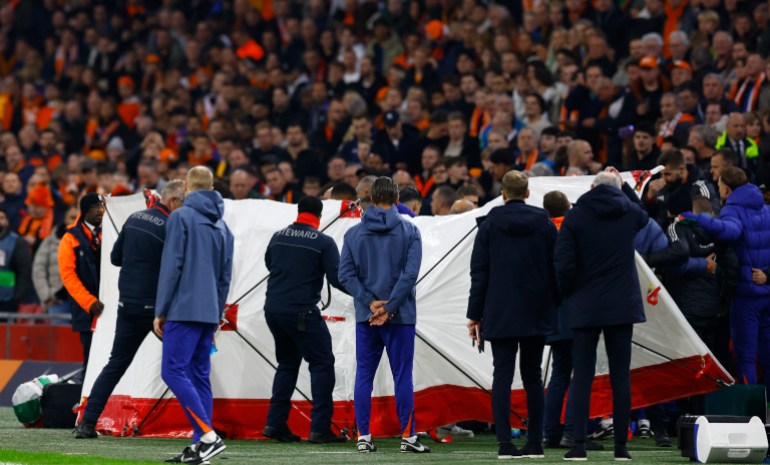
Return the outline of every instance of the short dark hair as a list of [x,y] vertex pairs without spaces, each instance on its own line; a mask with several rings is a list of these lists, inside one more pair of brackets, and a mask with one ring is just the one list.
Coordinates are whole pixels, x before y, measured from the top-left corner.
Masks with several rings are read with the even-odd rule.
[[661,165],[665,167],[677,168],[685,166],[685,160],[683,155],[680,150],[667,150],[661,154],[657,161],[658,165]]
[[340,183],[333,184],[331,198],[337,200],[357,200],[357,194],[355,188],[346,183],[340,182]]
[[319,198],[315,197],[310,197],[308,196],[301,199],[298,204],[298,213],[309,213],[319,218],[320,219],[323,208],[322,202]]
[[551,126],[550,127],[544,128],[541,132],[541,138],[544,136],[549,136],[558,137],[560,133],[559,129],[557,127]]
[[415,201],[422,201],[422,198],[419,192],[415,187],[411,186],[405,186],[400,190],[399,197],[401,203],[405,203]]
[[571,206],[571,204],[566,196],[563,192],[556,190],[546,193],[543,199],[543,208],[548,212],[550,217],[555,218],[564,216]]
[[722,156],[723,160],[732,166],[737,166],[739,158],[737,153],[731,149],[727,148],[723,148],[716,151],[712,154],[712,157],[717,156]]
[[729,167],[724,169],[720,173],[720,181],[725,185],[732,190],[733,190],[748,183],[748,179],[746,174],[741,168],[735,167]]
[[452,187],[445,185],[439,187],[434,191],[433,196],[439,198],[450,207],[457,199],[457,195],[455,191]]
[[371,189],[371,195],[372,203],[377,204],[394,204],[398,200],[399,190],[398,186],[389,176],[379,176],[374,182]]
[[457,190],[457,195],[461,198],[467,196],[480,196],[478,189],[475,186],[466,184],[467,185],[460,186]]

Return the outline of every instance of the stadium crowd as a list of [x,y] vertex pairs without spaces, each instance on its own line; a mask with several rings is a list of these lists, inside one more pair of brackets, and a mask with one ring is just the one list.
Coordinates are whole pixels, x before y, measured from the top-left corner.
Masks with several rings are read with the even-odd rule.
[[[743,185],[736,167],[770,199],[770,175],[763,162],[770,152],[770,36],[768,3],[750,0],[497,0],[388,0],[384,2],[347,0],[221,0],[201,1],[145,0],[11,0],[0,7],[0,195],[0,310],[68,312],[66,283],[73,273],[59,273],[58,244],[86,194],[122,195],[162,188],[202,164],[214,171],[214,188],[228,199],[264,198],[294,204],[306,196],[365,202],[376,176],[391,176],[400,188],[400,212],[412,215],[443,215],[471,210],[500,195],[504,175],[514,169],[531,176],[594,175],[607,168],[648,171],[663,166],[642,194],[642,205],[653,221],[637,238],[637,250],[650,262],[684,256],[688,266],[701,267],[708,274],[692,280],[683,271],[662,277],[687,317],[718,356],[727,352],[723,334],[732,292],[741,290],[743,274],[714,240],[721,235],[690,217],[685,223],[674,219],[689,210],[718,217],[721,205],[720,172],[730,172],[728,191]],[[757,287],[767,285],[767,269],[750,272]],[[753,244],[737,251],[741,258],[767,252]],[[548,210],[554,218],[565,215],[558,201]],[[98,224],[88,239],[98,241]],[[692,253],[700,243],[709,253]]]

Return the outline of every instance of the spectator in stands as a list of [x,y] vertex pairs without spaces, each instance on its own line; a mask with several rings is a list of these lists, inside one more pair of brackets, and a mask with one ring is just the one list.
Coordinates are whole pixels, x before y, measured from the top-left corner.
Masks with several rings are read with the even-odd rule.
[[17,311],[18,307],[32,287],[31,277],[32,255],[30,247],[20,236],[11,229],[7,214],[0,207],[0,311],[13,313]]
[[641,124],[635,128],[633,136],[633,147],[628,156],[628,160],[624,165],[624,170],[634,171],[635,170],[650,170],[657,166],[657,161],[660,155],[660,149],[655,143],[655,131],[653,126],[648,124]]
[[67,292],[63,285],[58,264],[58,253],[59,245],[69,225],[73,224],[77,220],[78,210],[73,207],[68,210],[63,221],[57,225],[53,233],[43,240],[32,262],[32,279],[36,293],[48,314],[59,314],[70,313],[69,301]]
[[759,150],[757,145],[753,140],[746,138],[746,127],[744,114],[739,113],[731,113],[728,118],[726,131],[718,138],[715,148],[718,150],[722,148],[730,148],[738,157],[738,166],[742,168],[752,175],[758,170],[759,156]]

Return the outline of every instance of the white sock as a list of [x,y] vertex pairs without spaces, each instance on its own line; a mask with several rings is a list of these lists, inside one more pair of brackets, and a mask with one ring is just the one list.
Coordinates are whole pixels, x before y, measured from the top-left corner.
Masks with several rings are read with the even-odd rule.
[[601,427],[606,429],[607,428],[613,425],[612,418],[606,419],[603,418],[601,421]]
[[417,438],[416,434],[415,436],[409,437],[407,437],[401,438],[411,444],[413,444],[416,442]]
[[363,435],[358,437],[358,441],[364,440],[368,442],[371,442],[372,438],[371,434],[367,435]]
[[212,430],[202,436],[200,440],[205,443],[210,444],[216,442],[217,438],[217,434]]
[[197,449],[197,443],[195,443],[190,446],[190,447],[193,452],[195,452]]

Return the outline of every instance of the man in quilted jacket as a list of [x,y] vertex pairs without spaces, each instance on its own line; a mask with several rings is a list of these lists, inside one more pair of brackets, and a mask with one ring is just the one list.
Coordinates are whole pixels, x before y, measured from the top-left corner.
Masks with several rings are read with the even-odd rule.
[[[762,193],[758,187],[748,183],[746,173],[739,168],[726,168],[721,172],[718,185],[720,196],[725,203],[718,219],[686,212],[682,216],[695,222],[716,240],[730,244],[738,255],[739,275],[731,315],[731,334],[734,346],[738,379],[747,384],[756,384],[757,378],[755,363],[757,358],[764,373],[770,373],[770,285],[763,270],[770,268],[770,206],[764,205]],[[765,280],[754,278],[760,274],[765,276]],[[765,381],[767,387],[770,376]]]

